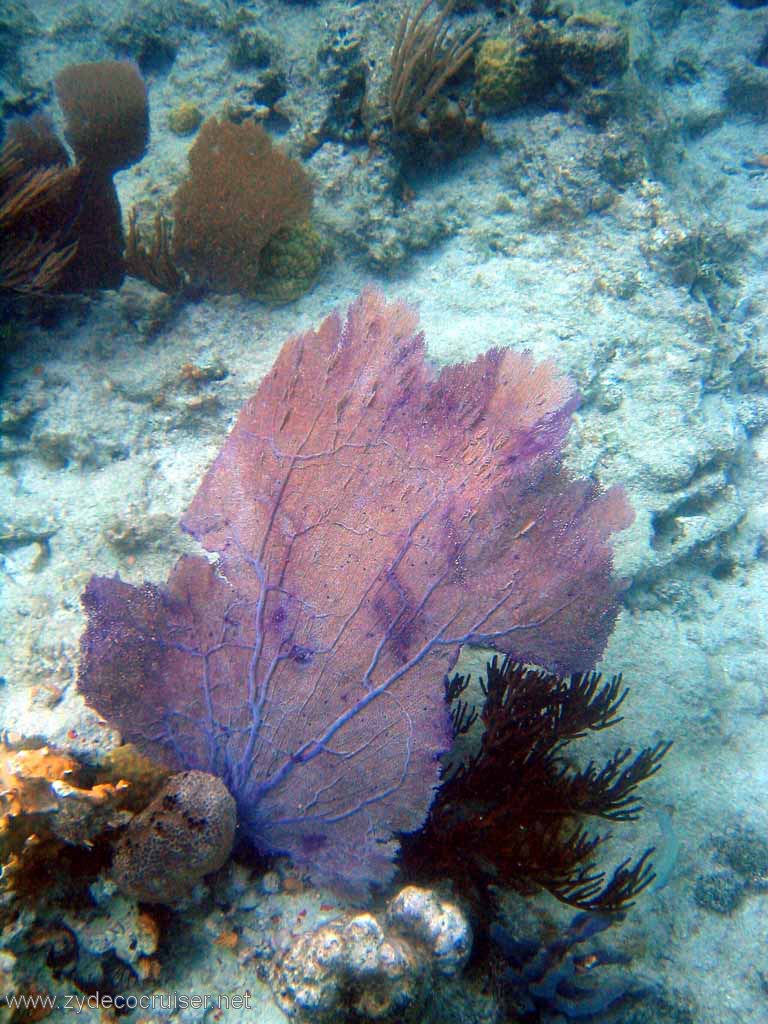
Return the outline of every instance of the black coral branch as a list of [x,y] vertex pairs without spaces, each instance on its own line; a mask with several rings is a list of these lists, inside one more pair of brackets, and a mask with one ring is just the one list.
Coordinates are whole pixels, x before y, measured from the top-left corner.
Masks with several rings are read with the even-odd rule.
[[406,871],[448,874],[474,898],[482,900],[489,884],[509,885],[525,891],[543,887],[563,902],[585,910],[611,912],[626,908],[654,878],[649,849],[636,862],[624,861],[609,876],[597,866],[595,857],[607,836],[586,830],[584,819],[594,817],[616,821],[635,820],[642,808],[636,788],[658,770],[671,744],[662,741],[633,757],[630,748],[617,751],[602,767],[591,761],[583,770],[573,769],[565,760],[566,749],[574,740],[617,723],[627,692],[619,675],[605,682],[597,672],[564,677],[507,660],[492,659],[481,683],[483,703],[478,713],[464,697],[469,680],[458,675],[446,683],[446,694],[451,703],[454,735],[466,733],[478,716],[485,727],[478,751],[466,761],[449,767],[423,832],[404,838],[403,857]]

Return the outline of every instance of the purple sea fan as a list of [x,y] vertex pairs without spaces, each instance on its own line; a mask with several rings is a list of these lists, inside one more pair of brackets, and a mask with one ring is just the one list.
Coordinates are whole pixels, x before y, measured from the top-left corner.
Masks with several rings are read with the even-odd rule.
[[451,739],[442,683],[464,642],[484,644],[559,671],[587,670],[600,655],[615,619],[618,584],[612,578],[610,536],[633,518],[620,488],[601,492],[591,480],[571,480],[561,466],[561,451],[577,397],[570,382],[528,354],[493,348],[470,364],[431,370],[413,311],[368,289],[353,303],[344,321],[334,313],[319,328],[287,341],[257,392],[246,404],[181,523],[218,561],[182,556],[165,586],[131,586],[116,578],[92,577],[82,598],[88,614],[78,683],[88,702],[144,751],[179,769],[200,769],[221,775],[237,800],[241,824],[261,849],[287,853],[319,879],[360,893],[392,877],[397,832],[416,830],[424,821],[438,780],[438,758]]

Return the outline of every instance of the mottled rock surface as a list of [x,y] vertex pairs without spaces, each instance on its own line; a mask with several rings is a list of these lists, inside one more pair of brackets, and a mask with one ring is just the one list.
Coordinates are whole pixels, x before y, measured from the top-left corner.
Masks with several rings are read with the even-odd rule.
[[465,964],[471,948],[471,928],[457,906],[443,901],[431,891],[408,885],[392,899],[382,920],[368,912],[344,916],[301,935],[274,964],[270,982],[279,1005],[289,1016],[305,1023],[322,1024],[363,1019],[402,1024],[431,1020],[430,1009],[436,1002],[435,987],[438,976],[454,976]]
[[171,903],[186,896],[203,876],[216,870],[224,864],[231,850],[236,826],[236,803],[220,779],[203,772],[191,771],[174,775],[144,811],[134,817],[117,846],[113,867],[114,878],[125,894],[146,902]]

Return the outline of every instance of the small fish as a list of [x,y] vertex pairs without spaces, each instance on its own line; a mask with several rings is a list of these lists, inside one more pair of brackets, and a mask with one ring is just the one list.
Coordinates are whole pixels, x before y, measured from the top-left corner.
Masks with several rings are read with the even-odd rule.
[[748,170],[755,170],[764,172],[768,171],[768,153],[763,153],[753,157],[742,161],[742,167]]

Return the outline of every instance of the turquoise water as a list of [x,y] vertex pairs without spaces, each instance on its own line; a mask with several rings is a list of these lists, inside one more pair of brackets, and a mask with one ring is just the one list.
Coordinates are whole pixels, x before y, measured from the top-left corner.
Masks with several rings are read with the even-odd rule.
[[[146,153],[113,175],[123,226],[134,209],[146,243],[156,214],[180,219],[175,199],[200,128],[178,135],[181,104],[235,125],[254,117],[309,177],[316,244],[303,235],[292,251],[311,271],[297,296],[276,292],[270,259],[255,249],[256,284],[231,283],[189,256],[202,233],[196,226],[177,258],[188,285],[172,295],[129,273],[119,288],[19,291],[0,268],[3,327],[0,505],[2,580],[0,723],[12,747],[46,743],[94,768],[119,741],[119,729],[86,705],[76,682],[85,617],[79,598],[91,575],[163,582],[180,555],[201,550],[177,525],[236,420],[287,340],[349,305],[367,284],[417,309],[431,366],[471,361],[495,345],[527,350],[569,376],[582,396],[564,447],[568,473],[623,487],[636,516],[613,537],[616,573],[628,582],[599,669],[630,686],[621,722],[573,754],[602,763],[617,747],[675,742],[660,771],[641,788],[645,811],[636,822],[612,825],[606,868],[653,846],[657,877],[623,919],[589,941],[627,956],[625,1000],[592,1009],[590,1020],[732,1022],[768,1020],[764,913],[768,847],[766,696],[766,212],[768,201],[768,5],[720,1],[493,5],[464,2],[446,16],[445,53],[455,55],[476,30],[472,57],[422,106],[430,81],[416,81],[410,107],[392,127],[391,58],[405,5],[392,3],[61,3],[6,3],[0,13],[0,84],[4,122],[45,111],[59,137],[73,141],[53,84],[64,67],[85,62],[132,58],[146,83],[150,127]],[[60,1000],[50,1019],[66,1014],[63,1001],[95,994],[165,994],[168,1004],[133,1010],[133,1019],[217,1020],[218,1007],[181,1006],[170,995],[248,993],[249,1005],[224,1008],[225,1019],[278,1021],[296,1010],[296,997],[279,995],[302,935],[358,912],[344,896],[315,886],[284,858],[263,866],[247,848],[170,911],[119,893],[98,856],[77,874],[77,834],[47,873],[59,888],[32,907],[6,896],[0,945],[2,995],[45,991]],[[515,1020],[501,939],[452,976],[434,970],[435,955],[411,938],[428,968],[397,1020]],[[542,946],[567,933],[574,911],[546,895],[507,892],[495,917],[497,926]],[[326,1019],[346,1020],[362,970],[326,1012]],[[428,882],[472,918],[473,910],[440,872]],[[77,203],[36,233],[74,230]],[[543,994],[528,1019],[568,1020]],[[486,655],[467,644],[460,665],[480,674]],[[381,920],[398,882],[363,908]],[[610,994],[617,970],[605,964],[597,989]],[[100,1009],[75,1003],[95,1021]],[[254,187],[241,173],[237,193]]]

